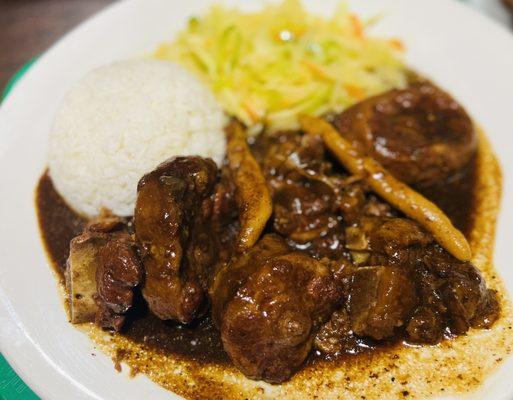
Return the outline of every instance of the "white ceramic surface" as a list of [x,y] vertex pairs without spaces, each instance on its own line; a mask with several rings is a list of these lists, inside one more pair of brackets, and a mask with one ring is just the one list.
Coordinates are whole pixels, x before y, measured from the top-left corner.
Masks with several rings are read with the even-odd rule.
[[[92,68],[116,60],[146,53],[183,26],[189,16],[205,10],[211,0],[128,0],[117,3],[80,26],[50,49],[21,80],[0,109],[0,350],[24,380],[44,399],[66,400],[77,399],[166,399],[177,398],[141,376],[131,379],[115,372],[111,360],[98,352],[88,338],[68,324],[57,289],[56,282],[47,264],[39,236],[33,201],[34,189],[38,178],[45,167],[47,138],[55,109],[70,84]],[[363,15],[385,12],[384,19],[376,30],[383,34],[398,36],[406,42],[410,64],[431,77],[454,94],[487,131],[500,158],[504,172],[504,204],[497,233],[496,264],[510,291],[513,287],[511,244],[513,236],[513,73],[513,35],[487,18],[459,3],[449,0],[354,0],[351,8]],[[513,375],[513,360],[509,359],[473,398],[513,399],[513,389],[509,377]],[[305,0],[305,4],[317,13],[329,13],[338,0]],[[226,0],[249,9],[256,7],[262,2],[254,0]]]

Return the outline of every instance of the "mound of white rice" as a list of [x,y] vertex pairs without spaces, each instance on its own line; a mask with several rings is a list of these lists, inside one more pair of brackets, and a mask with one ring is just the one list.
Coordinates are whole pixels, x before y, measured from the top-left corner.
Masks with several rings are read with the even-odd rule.
[[114,63],[91,72],[75,85],[65,98],[56,116],[50,138],[49,170],[56,189],[74,210],[86,216],[97,216],[103,207],[120,216],[133,215],[137,185],[140,178],[168,158],[177,155],[198,155],[212,158],[220,165],[225,155],[224,114],[209,89],[182,68],[170,62],[153,60],[134,60]]

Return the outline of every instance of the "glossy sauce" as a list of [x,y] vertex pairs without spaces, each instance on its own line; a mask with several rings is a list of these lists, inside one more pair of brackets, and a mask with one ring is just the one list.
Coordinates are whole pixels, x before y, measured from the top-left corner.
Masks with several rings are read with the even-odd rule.
[[473,229],[475,218],[474,210],[476,206],[476,186],[478,170],[475,155],[470,163],[455,175],[446,180],[428,187],[415,188],[422,194],[441,208],[449,217],[454,225],[468,238]]
[[[185,326],[169,321],[162,321],[149,313],[140,293],[136,293],[135,305],[128,315],[126,324],[121,334],[135,342],[144,344],[161,352],[180,358],[186,358],[201,363],[226,364],[231,362],[223,350],[219,334],[208,316],[192,326]],[[72,238],[80,234],[86,222],[84,218],[77,215],[67,206],[55,190],[49,175],[45,173],[40,179],[36,193],[36,204],[43,241],[54,268],[64,283],[63,275],[69,251],[69,243]],[[441,208],[449,217],[454,225],[468,237],[473,228],[476,197],[477,163],[475,159],[456,176],[434,186],[417,189]],[[378,349],[371,342],[362,341],[358,347],[343,355],[342,359],[361,353],[384,350],[400,344],[380,344]],[[321,354],[312,353],[309,363],[316,363],[325,359]]]
[[71,239],[80,234],[85,226],[86,220],[78,215],[66,205],[64,201],[56,191],[48,172],[45,172],[39,181],[36,191],[36,205],[40,229],[44,245],[53,267],[61,279],[62,284],[64,281],[64,273],[66,266],[66,261],[69,253],[70,243]]

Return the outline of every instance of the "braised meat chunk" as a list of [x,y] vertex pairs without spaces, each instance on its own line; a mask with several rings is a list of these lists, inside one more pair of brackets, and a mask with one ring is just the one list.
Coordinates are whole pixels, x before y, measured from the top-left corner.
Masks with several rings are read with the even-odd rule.
[[471,327],[477,327],[484,321],[486,326],[497,318],[499,309],[494,290],[487,289],[486,284],[478,269],[468,262],[458,260],[434,242],[433,237],[418,226],[415,222],[402,218],[386,218],[376,224],[369,238],[372,254],[368,261],[397,266],[407,273],[408,280],[414,284],[415,292],[418,297],[418,305],[408,321],[407,332],[412,341],[432,343],[439,341],[446,329],[455,334],[463,334]]
[[419,306],[414,313],[406,328],[408,339],[409,340],[415,343],[423,343],[434,344],[439,342],[443,336],[445,328],[443,318],[439,312],[431,307],[427,306]]
[[216,263],[221,264],[230,258],[233,253],[237,250],[239,242],[240,225],[239,216],[239,212],[236,201],[236,195],[237,189],[235,184],[232,179],[230,168],[224,163],[219,172],[219,178],[212,199],[212,227],[217,236],[219,244]]
[[425,246],[433,242],[433,237],[423,230],[419,225],[412,221],[404,218],[382,218],[373,231],[370,237],[370,245],[373,251],[382,254],[386,254],[390,257],[397,258],[401,250],[421,247]]
[[217,235],[213,234],[211,221],[212,207],[212,198],[217,178],[217,168],[213,160],[192,157],[176,157],[165,162],[156,169],[142,178],[139,183],[134,220],[136,238],[141,248],[141,253],[145,271],[145,281],[142,292],[151,311],[161,319],[172,319],[184,323],[189,323],[202,311],[209,277],[217,251]]
[[320,137],[312,135],[303,135],[298,132],[280,132],[262,136],[253,147],[271,192],[274,208],[273,221],[273,230],[286,238],[291,246],[305,251],[317,258],[336,258],[341,257],[343,237],[342,219],[339,210],[342,206],[341,191],[345,185],[344,176],[333,173],[331,163],[326,160],[324,147]]
[[103,328],[119,331],[124,323],[126,313],[133,304],[133,288],[141,282],[142,276],[142,268],[137,251],[136,244],[130,234],[126,232],[123,221],[119,218],[107,216],[93,222],[86,227],[84,233],[73,239],[71,243],[66,274],[67,287],[70,297],[70,307],[72,322],[77,323],[94,321]]
[[276,190],[274,198],[276,203],[276,208],[274,220],[274,229],[279,233],[298,243],[305,243],[313,240],[328,232],[331,228],[337,224],[337,217],[334,212],[334,200],[332,192],[325,184],[316,182],[309,182],[304,184],[292,183],[283,185],[280,189]]
[[224,348],[238,367],[248,376],[255,379],[261,379],[271,382],[280,382],[289,378],[303,362],[310,351],[313,334],[320,324],[328,317],[338,297],[336,288],[331,282],[329,271],[318,262],[301,253],[293,253],[268,260],[239,290],[234,299],[230,301],[223,316],[221,331]]
[[290,251],[286,243],[280,236],[273,234],[267,234],[252,248],[223,264],[216,273],[209,291],[211,300],[211,307],[212,317],[217,326],[220,327],[223,313],[228,302],[234,297],[241,286],[259,267],[262,261],[276,256],[285,254]]
[[367,336],[380,340],[394,335],[395,329],[404,325],[407,321],[418,302],[414,284],[402,268],[396,267],[375,266],[377,267],[358,267],[352,278],[348,307],[352,328],[358,336]]
[[[453,259],[448,261],[448,255],[436,248],[429,248],[424,251],[424,259],[415,267],[414,278],[420,301],[406,328],[408,340],[418,343],[438,343],[446,332],[456,335],[464,334],[471,328],[488,328],[499,318],[500,308],[495,290],[488,289],[479,271],[471,263],[461,263]],[[440,257],[446,260],[440,261]]]
[[[225,306],[216,310],[221,313],[218,317],[224,349],[238,368],[247,376],[254,379],[262,379],[272,383],[279,383],[289,378],[302,364],[310,352],[314,335],[318,328],[330,315],[340,298],[340,293],[329,270],[325,265],[302,253],[288,251],[282,254],[283,245],[279,245],[280,238],[272,237],[262,239],[263,247],[267,247],[267,257],[263,257],[257,246],[254,254],[260,257],[243,256],[245,263],[235,266],[240,270],[249,269],[244,279],[240,279],[241,273],[236,281],[240,284],[233,296],[224,297]],[[217,295],[224,296],[219,284],[217,289],[212,294],[214,303]],[[274,251],[268,246],[277,246]]]
[[470,263],[457,262],[451,256],[437,248],[427,250],[426,264],[438,277],[442,283],[439,290],[445,305],[449,328],[453,334],[463,334],[471,327],[488,327],[499,317],[499,307],[496,292],[487,288],[486,283],[478,269]]
[[[416,223],[408,219],[388,216],[370,216],[364,213],[346,231],[346,246],[351,252],[354,264],[348,264],[335,274],[344,292],[344,304],[319,331],[315,340],[316,349],[332,357],[345,351],[353,351],[360,338],[378,341],[399,336],[415,343],[437,343],[447,334],[457,335],[464,334],[470,327],[481,328],[491,326],[498,317],[500,309],[495,291],[488,289],[480,273],[471,263],[459,261],[434,242],[433,237]],[[368,254],[363,260],[358,261],[362,254]],[[380,201],[375,199],[373,208]]]
[[360,151],[378,161],[397,178],[407,183],[431,183],[444,179],[468,163],[476,148],[476,134],[471,120],[463,108],[445,92],[431,84],[423,82],[415,84],[404,90],[393,90],[363,101],[350,108],[336,117],[334,123],[339,132],[346,138]]
[[133,288],[141,282],[142,276],[142,267],[138,256],[136,252],[135,244],[130,235],[123,232],[112,237],[99,251],[99,258],[100,262],[96,274],[97,291],[96,300],[98,307],[98,311],[95,318],[95,322],[100,326],[104,328],[111,328],[119,332],[124,321],[124,315],[132,305],[133,301]]

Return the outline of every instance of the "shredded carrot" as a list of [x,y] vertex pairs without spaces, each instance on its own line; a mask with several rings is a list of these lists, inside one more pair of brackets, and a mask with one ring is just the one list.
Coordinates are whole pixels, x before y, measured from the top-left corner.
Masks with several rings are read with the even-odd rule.
[[307,59],[300,60],[302,61],[300,62],[305,66],[316,76],[322,79],[331,80],[332,80],[332,77],[319,65]]
[[260,121],[261,118],[259,116],[257,112],[250,104],[245,101],[243,102],[242,103],[243,109],[247,112],[252,121],[256,123],[256,122]]
[[364,34],[364,30],[361,21],[356,15],[353,14],[350,16],[353,29],[355,36],[360,37],[358,38],[363,38]]
[[401,40],[397,39],[393,38],[395,39],[390,39],[389,42],[392,46],[401,51],[404,51],[405,49],[404,43]]
[[359,99],[363,99],[365,96],[365,92],[361,87],[349,84],[345,84],[347,85],[344,85],[345,90],[348,92],[349,96],[353,97],[359,100]]

